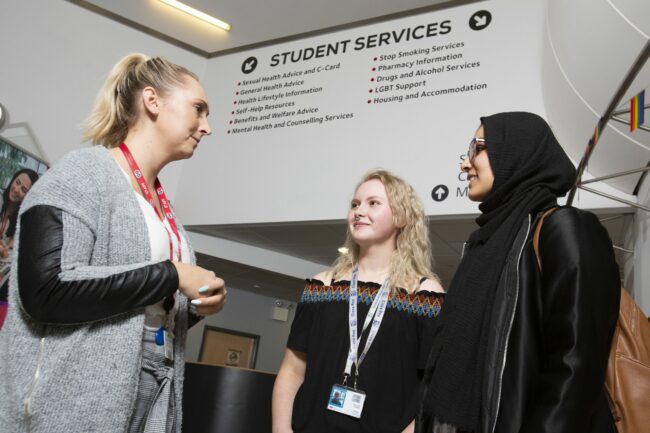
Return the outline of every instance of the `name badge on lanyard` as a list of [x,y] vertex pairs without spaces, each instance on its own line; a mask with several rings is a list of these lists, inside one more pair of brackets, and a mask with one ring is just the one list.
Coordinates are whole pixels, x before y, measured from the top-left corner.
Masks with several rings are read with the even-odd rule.
[[[158,178],[155,179],[154,187],[164,214],[160,214],[159,210],[155,205],[155,201],[138,165],[125,143],[122,143],[119,147],[127,161],[144,197],[150,204],[153,208],[161,222],[168,236],[169,244],[169,252],[170,260],[174,262],[174,245],[172,234],[176,237],[177,243],[177,257],[180,262],[181,258],[181,239],[169,201]],[[174,361],[174,335],[171,329],[169,313],[172,309],[175,301],[172,294],[163,301],[163,307],[167,314],[166,325],[161,327],[156,331],[155,340],[156,344],[160,346],[164,346],[165,356],[169,361]],[[167,228],[164,223],[165,218],[171,229],[172,233]]]
[[360,419],[366,396],[363,391],[354,389],[343,385],[335,384],[332,388],[328,402],[327,409]]
[[[366,316],[362,330],[358,333],[357,325],[358,279],[358,269],[356,266],[352,272],[349,300],[349,324],[350,346],[345,368],[342,384],[333,384],[327,404],[327,409],[357,418],[361,417],[366,395],[363,391],[357,388],[359,368],[366,356],[373,342],[382,323],[387,304],[389,291],[388,279],[384,282],[375,297]],[[358,352],[361,336],[370,325],[370,331],[361,355]],[[351,387],[347,386],[348,379],[351,375],[353,364],[355,368],[354,378]]]

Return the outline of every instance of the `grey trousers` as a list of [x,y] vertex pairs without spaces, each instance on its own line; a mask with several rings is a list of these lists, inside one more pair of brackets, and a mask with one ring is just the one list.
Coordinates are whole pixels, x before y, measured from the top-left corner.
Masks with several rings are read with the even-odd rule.
[[134,411],[131,418],[128,433],[170,433],[175,431],[175,421],[176,405],[173,387],[173,377],[174,371],[172,362],[167,360],[164,355],[164,346],[158,346],[155,342],[155,332],[146,330],[143,334],[143,350],[140,377],[137,396]]

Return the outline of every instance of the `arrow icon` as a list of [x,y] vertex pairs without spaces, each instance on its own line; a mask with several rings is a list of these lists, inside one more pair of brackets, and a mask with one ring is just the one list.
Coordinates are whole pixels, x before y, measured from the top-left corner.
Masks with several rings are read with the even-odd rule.
[[243,73],[248,74],[254,71],[256,67],[258,62],[257,58],[253,56],[246,59],[242,64],[241,69]]
[[487,17],[485,16],[474,16],[475,25],[478,27],[482,27],[486,25],[487,21]]
[[434,201],[439,202],[440,202],[446,199],[449,193],[448,187],[445,185],[441,184],[436,186],[435,186],[432,191],[431,195]]
[[490,12],[486,10],[476,11],[470,18],[469,21],[469,27],[473,30],[477,31],[482,30],[489,26],[490,22],[491,22],[492,16]]

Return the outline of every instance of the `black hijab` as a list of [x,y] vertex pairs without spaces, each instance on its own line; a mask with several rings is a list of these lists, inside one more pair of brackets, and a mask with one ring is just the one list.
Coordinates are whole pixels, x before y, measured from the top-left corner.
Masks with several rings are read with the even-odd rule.
[[565,195],[573,184],[576,174],[575,168],[560,146],[547,123],[535,114],[522,112],[509,112],[481,118],[488,158],[494,177],[493,188],[479,208],[482,213],[476,221],[480,228],[471,234],[465,250],[465,254],[452,280],[440,318],[441,322],[429,359],[425,378],[426,390],[422,408],[424,417],[453,425],[467,431],[479,431],[488,337],[493,331],[493,300],[505,261],[525,218],[555,205],[557,197]]

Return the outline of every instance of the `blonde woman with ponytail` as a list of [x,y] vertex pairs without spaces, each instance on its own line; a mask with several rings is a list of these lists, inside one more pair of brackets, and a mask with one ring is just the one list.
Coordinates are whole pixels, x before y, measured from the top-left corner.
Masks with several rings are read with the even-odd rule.
[[285,354],[273,391],[273,433],[298,432],[355,432],[396,433],[412,431],[418,403],[421,370],[425,364],[435,323],[443,302],[444,292],[431,267],[431,249],[424,210],[413,188],[402,179],[384,170],[368,172],[356,187],[347,218],[348,231],[344,251],[330,269],[308,280],[296,312]]
[[119,61],[110,73],[87,120],[85,137],[99,145],[69,153],[37,182],[22,202],[15,241],[15,255],[9,293],[11,307],[0,340],[0,369],[4,388],[0,394],[0,418],[6,431],[39,433],[52,432],[180,432],[185,339],[188,327],[206,315],[217,313],[224,305],[226,293],[223,280],[195,264],[195,256],[184,231],[171,208],[157,175],[171,162],[191,157],[202,138],[211,133],[207,118],[209,111],[207,97],[195,74],[164,59],[132,54]]

